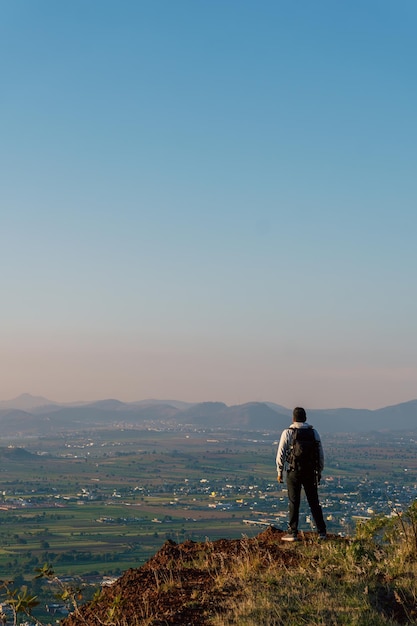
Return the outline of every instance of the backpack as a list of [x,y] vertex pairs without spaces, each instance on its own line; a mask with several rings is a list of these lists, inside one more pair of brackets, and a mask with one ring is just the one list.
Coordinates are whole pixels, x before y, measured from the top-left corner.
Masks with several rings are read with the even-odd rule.
[[315,437],[314,427],[310,426],[307,428],[292,428],[292,437],[287,457],[288,466],[290,470],[299,471],[304,471],[317,472],[319,465],[319,459],[318,442]]

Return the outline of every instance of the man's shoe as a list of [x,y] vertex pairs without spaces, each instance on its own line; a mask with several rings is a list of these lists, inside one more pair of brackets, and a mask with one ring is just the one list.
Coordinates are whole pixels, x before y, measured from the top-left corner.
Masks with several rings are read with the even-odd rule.
[[321,533],[318,535],[318,539],[321,541],[322,540],[326,540],[327,538],[327,534],[325,533]]
[[283,535],[281,539],[283,540],[281,541],[293,542],[298,541],[298,539],[297,535],[292,533],[290,533]]

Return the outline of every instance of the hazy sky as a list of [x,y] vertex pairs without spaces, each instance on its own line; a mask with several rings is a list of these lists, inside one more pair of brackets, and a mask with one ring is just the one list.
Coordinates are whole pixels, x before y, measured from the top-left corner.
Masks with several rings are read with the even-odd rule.
[[9,399],[25,391],[57,401],[86,400],[115,397],[127,401],[148,398],[224,401],[229,404],[265,399],[289,406],[374,408],[417,398],[417,176],[417,49],[415,0],[314,0],[125,0],[15,1],[0,4],[1,99],[0,184],[1,214],[0,399]]

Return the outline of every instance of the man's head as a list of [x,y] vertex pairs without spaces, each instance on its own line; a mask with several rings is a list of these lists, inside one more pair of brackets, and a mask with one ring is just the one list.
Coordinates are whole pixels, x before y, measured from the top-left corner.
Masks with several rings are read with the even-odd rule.
[[293,411],[293,422],[305,422],[306,420],[306,412],[304,408],[300,407],[295,407]]

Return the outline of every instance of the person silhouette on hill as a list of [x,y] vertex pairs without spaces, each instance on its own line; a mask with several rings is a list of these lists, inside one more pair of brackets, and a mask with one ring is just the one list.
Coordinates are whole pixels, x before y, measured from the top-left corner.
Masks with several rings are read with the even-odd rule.
[[299,512],[300,508],[301,488],[303,487],[320,540],[326,538],[326,527],[318,495],[318,486],[324,466],[324,455],[320,435],[306,420],[306,410],[300,406],[293,409],[292,425],[282,432],[276,456],[276,463],[279,483],[283,483],[283,473],[286,472],[286,481],[288,492],[289,510],[288,533],[281,538],[285,541],[298,541]]

